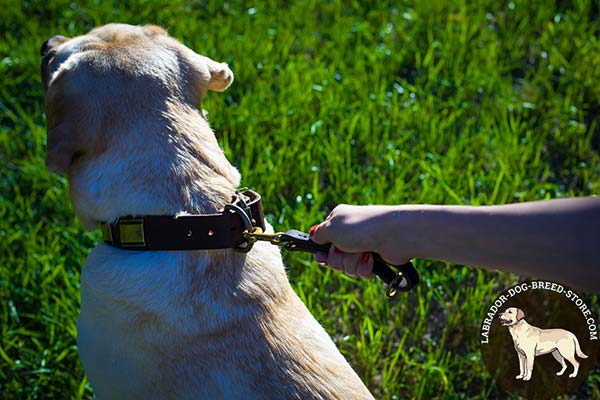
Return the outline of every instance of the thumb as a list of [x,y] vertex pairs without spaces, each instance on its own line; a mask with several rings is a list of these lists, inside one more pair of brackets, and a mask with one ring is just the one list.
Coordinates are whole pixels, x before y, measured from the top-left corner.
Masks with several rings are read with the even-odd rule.
[[326,221],[322,223],[311,227],[309,233],[313,241],[318,244],[322,244],[331,243],[332,241],[329,234],[329,223],[330,222]]

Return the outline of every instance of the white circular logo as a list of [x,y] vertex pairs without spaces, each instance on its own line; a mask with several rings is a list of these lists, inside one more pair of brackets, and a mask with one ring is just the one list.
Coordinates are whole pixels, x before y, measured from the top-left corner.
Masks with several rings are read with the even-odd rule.
[[597,317],[579,294],[563,285],[553,282],[536,280],[524,282],[509,288],[492,302],[483,318],[480,333],[481,352],[484,363],[498,384],[505,390],[529,399],[544,399],[568,393],[581,384],[595,365],[600,345],[598,337]]

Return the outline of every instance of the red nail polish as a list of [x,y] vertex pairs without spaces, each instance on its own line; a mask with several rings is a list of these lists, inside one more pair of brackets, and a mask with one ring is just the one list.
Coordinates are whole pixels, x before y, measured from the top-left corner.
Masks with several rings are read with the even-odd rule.
[[334,246],[334,252],[337,254],[341,254],[342,252],[341,250]]
[[313,236],[318,226],[319,225],[314,225],[310,228],[309,233],[310,234],[308,235]]
[[370,255],[371,254],[367,252],[363,252],[360,259],[361,264],[362,262],[363,264],[368,262]]

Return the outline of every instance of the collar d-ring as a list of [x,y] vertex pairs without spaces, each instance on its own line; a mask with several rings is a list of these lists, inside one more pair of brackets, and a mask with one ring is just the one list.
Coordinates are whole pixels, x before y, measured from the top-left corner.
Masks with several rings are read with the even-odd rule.
[[254,244],[257,240],[247,234],[254,231],[254,225],[251,218],[245,210],[241,207],[237,205],[229,203],[224,206],[224,211],[229,211],[233,213],[237,213],[241,218],[245,228],[244,234],[245,242],[233,249],[239,252],[246,253],[250,251]]

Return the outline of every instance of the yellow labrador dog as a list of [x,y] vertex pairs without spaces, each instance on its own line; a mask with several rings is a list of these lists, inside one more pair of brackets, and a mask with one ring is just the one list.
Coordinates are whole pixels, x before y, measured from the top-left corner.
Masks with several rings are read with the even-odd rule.
[[499,317],[502,325],[507,326],[512,337],[519,358],[520,374],[515,378],[530,381],[534,365],[535,356],[551,353],[556,360],[561,364],[562,369],[555,374],[559,376],[563,374],[567,368],[565,359],[569,361],[575,370],[568,376],[572,378],[576,377],[579,369],[579,363],[575,357],[575,354],[581,358],[588,358],[581,350],[577,337],[569,331],[562,329],[543,329],[530,325],[525,319],[525,313],[521,309],[514,307],[509,307]]
[[[98,399],[373,399],[369,392],[329,337],[289,286],[278,248],[261,242],[245,255],[232,250],[162,251],[128,251],[102,244],[93,249],[84,266],[81,278],[81,310],[78,322],[78,348],[85,370]],[[68,174],[72,203],[85,228],[96,228],[100,222],[116,221],[120,216],[218,213],[232,197],[241,175],[226,159],[198,105],[208,90],[223,91],[233,82],[233,74],[227,65],[201,56],[167,35],[161,27],[109,24],[74,38],[55,36],[44,43],[42,67],[48,128],[47,166],[54,172]]]

